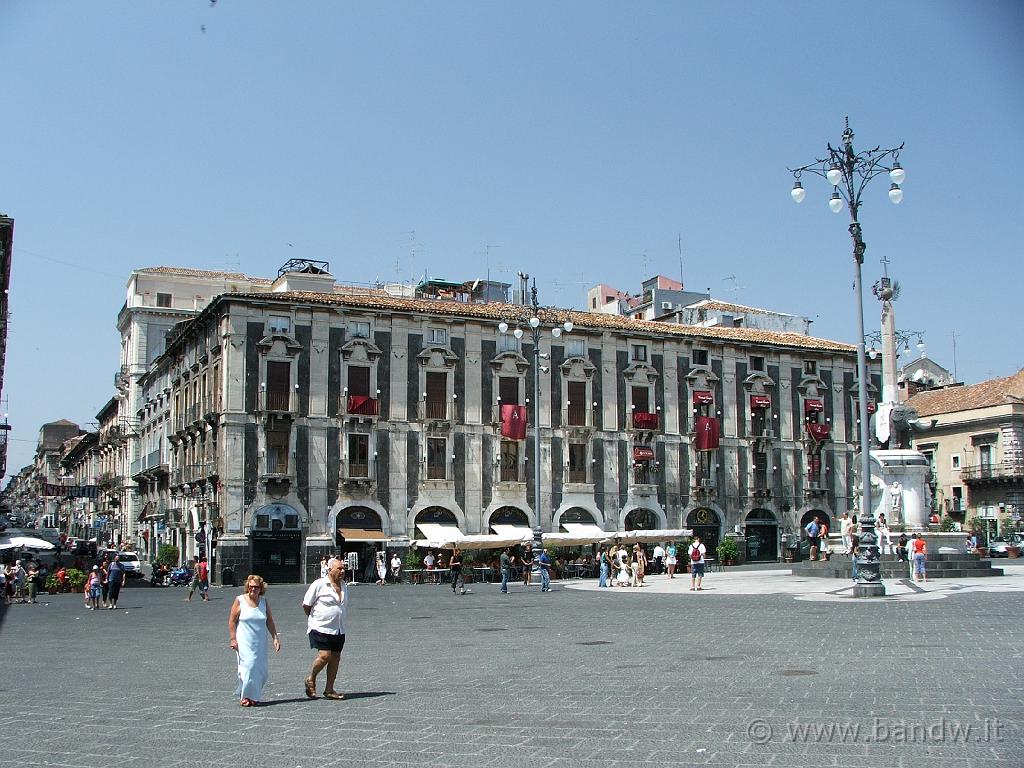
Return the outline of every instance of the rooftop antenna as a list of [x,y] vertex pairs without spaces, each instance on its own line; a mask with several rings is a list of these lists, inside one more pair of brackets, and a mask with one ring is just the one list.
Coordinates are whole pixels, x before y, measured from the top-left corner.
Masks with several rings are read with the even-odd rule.
[[489,253],[491,248],[500,248],[500,245],[495,245],[485,244],[485,254],[486,274],[487,282],[490,283],[490,268]]
[[677,236],[677,244],[680,275],[680,283],[681,287],[684,287],[683,272],[683,257],[681,239],[681,232],[679,232]]
[[740,285],[735,274],[731,274],[723,279],[724,282],[732,281],[733,285],[729,290],[733,293],[734,299],[738,299],[740,293],[745,287]]

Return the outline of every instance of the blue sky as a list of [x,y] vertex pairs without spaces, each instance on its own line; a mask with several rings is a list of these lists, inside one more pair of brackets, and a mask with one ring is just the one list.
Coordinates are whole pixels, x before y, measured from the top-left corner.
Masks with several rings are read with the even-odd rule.
[[[0,71],[4,72],[0,209],[17,219],[4,407],[14,427],[8,465],[12,472],[30,461],[41,423],[65,417],[87,425],[110,396],[119,353],[115,323],[131,268],[172,265],[272,276],[289,257],[327,260],[338,279],[355,282],[431,276],[509,278],[519,269],[537,277],[542,303],[582,307],[587,286],[603,281],[634,292],[646,275],[680,275],[679,237],[685,286],[729,300],[808,315],[816,335],[853,342],[857,333],[847,218],[828,211],[826,182],[807,180],[807,201],[793,205],[788,167],[809,162],[838,140],[849,114],[858,147],[904,143],[905,202],[889,204],[884,177],[867,190],[861,215],[867,247],[865,286],[880,277],[883,255],[904,290],[896,308],[899,328],[924,331],[928,354],[952,369],[955,333],[957,374],[968,383],[1016,372],[1024,363],[1020,311],[1024,219],[1019,186],[1024,164],[1019,133],[1024,121],[1024,5],[1018,2],[920,2],[839,4],[814,2],[284,2],[184,0],[137,3],[7,0],[0,4]],[[866,293],[867,325],[877,329],[879,305]]]

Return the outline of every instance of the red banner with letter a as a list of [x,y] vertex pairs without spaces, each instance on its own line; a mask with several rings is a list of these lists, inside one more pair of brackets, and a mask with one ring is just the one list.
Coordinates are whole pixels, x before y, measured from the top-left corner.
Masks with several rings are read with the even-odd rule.
[[527,420],[526,407],[519,405],[501,405],[501,435],[506,438],[516,440],[524,440],[526,436]]
[[719,447],[720,427],[717,418],[713,417],[697,417],[696,422],[695,449],[699,451],[714,450]]

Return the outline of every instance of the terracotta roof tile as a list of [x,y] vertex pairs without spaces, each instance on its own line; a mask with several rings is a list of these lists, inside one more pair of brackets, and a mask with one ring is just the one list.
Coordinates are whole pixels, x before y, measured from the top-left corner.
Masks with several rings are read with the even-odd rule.
[[722,301],[715,299],[705,299],[683,308],[703,308],[716,310],[725,312],[746,313],[773,314],[777,315],[794,316],[790,313],[784,313],[766,309],[746,306]]
[[[581,329],[603,329],[723,342],[759,343],[852,354],[857,350],[853,345],[796,333],[767,331],[748,328],[706,328],[654,321],[637,320],[621,316],[555,308],[541,308],[539,315],[545,323],[560,324],[568,320]],[[443,300],[402,298],[356,290],[347,291],[341,285],[331,294],[307,292],[257,293],[227,293],[224,298],[318,304],[441,315],[498,321],[515,317],[523,313],[523,307],[496,302],[484,303],[467,303]]]
[[1008,377],[994,379],[968,386],[956,386],[917,393],[907,401],[921,417],[945,413],[950,413],[1005,404],[1008,398],[1024,398],[1024,368],[1015,374]]
[[273,282],[267,279],[248,276],[242,273],[200,270],[196,269],[175,267],[158,266],[138,269],[137,272],[151,274],[161,274],[210,279],[247,281],[254,284],[268,285]]

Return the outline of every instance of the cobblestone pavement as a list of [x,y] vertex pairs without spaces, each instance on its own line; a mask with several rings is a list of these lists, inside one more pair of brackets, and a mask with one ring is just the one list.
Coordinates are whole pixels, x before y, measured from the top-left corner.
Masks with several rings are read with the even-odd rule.
[[[86,611],[77,595],[43,596],[44,604],[10,606],[0,625],[0,766],[115,766],[119,768],[406,765],[427,766],[644,766],[648,765],[1002,767],[1024,766],[1021,629],[1024,597],[1020,591],[951,591],[940,600],[808,602],[789,594],[567,589],[558,584],[549,595],[520,585],[505,597],[492,585],[473,585],[471,594],[456,597],[446,586],[355,586],[339,685],[346,701],[305,700],[301,683],[310,661],[299,585],[271,587],[268,596],[283,635],[282,653],[272,657],[267,707],[240,709],[234,696],[234,656],[227,644],[226,618],[235,590],[213,589],[211,603],[184,603],[182,589],[132,586],[122,597],[119,611]],[[708,587],[723,583],[715,573]]]

